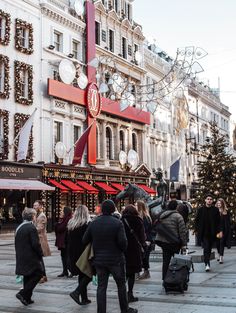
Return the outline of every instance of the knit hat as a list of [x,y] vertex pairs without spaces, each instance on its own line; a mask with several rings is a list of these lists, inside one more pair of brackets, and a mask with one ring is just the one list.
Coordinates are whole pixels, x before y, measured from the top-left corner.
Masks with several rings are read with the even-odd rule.
[[110,215],[115,212],[116,209],[115,204],[112,200],[106,200],[102,202],[101,207],[102,213],[105,215]]

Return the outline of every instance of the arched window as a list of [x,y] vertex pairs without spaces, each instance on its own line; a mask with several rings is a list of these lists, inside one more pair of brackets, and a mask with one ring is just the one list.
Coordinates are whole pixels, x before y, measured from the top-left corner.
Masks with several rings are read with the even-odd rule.
[[136,151],[137,153],[137,135],[134,133],[132,133],[132,149]]
[[124,135],[124,132],[122,131],[120,131],[120,151],[123,150],[124,152],[125,148]]
[[111,160],[112,158],[112,140],[111,131],[109,127],[107,127],[106,130],[106,156],[108,160]]

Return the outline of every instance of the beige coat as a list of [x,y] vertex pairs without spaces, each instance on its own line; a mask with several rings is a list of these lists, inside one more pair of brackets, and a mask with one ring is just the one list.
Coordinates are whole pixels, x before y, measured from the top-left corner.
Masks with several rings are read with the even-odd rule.
[[48,242],[46,229],[47,227],[47,220],[46,216],[42,211],[37,217],[36,222],[36,226],[39,236],[41,246],[43,251],[43,255],[46,256],[50,256],[51,254],[51,253]]

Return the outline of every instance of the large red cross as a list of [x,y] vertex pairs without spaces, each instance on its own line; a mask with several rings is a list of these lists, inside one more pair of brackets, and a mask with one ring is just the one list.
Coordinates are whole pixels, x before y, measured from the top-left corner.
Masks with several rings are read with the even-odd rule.
[[[86,91],[80,89],[71,85],[65,84],[56,80],[48,79],[48,95],[77,104],[85,106],[88,108],[87,121],[88,126],[93,123],[88,139],[87,146],[87,163],[92,165],[96,164],[96,118],[101,111],[124,119],[146,124],[150,124],[150,113],[138,109],[133,107],[129,107],[124,111],[120,112],[120,103],[106,98],[101,98],[101,107],[98,106],[97,112],[93,112],[90,101],[91,97],[90,92],[96,89],[96,70],[94,67],[87,65],[87,75],[89,83]],[[86,39],[87,45],[86,58],[87,64],[96,57],[95,30],[95,7],[91,0],[87,0],[85,5],[86,7]],[[100,98],[99,95],[95,100],[97,105]]]

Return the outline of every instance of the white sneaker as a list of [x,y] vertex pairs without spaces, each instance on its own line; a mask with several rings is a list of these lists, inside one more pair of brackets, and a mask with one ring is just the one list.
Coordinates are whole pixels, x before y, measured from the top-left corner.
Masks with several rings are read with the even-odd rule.
[[207,272],[211,271],[210,270],[210,266],[208,265],[206,265],[205,270]]

